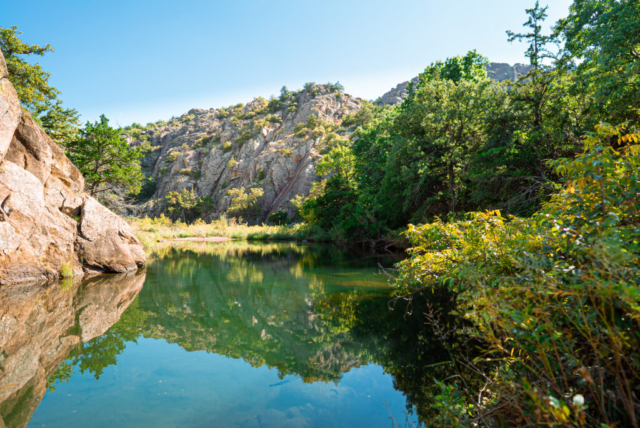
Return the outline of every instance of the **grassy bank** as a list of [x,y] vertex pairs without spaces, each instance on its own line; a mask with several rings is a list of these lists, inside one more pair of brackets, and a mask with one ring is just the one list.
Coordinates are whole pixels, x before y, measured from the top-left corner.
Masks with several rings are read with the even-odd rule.
[[253,241],[296,241],[329,242],[354,245],[369,248],[403,250],[409,246],[409,242],[403,234],[399,232],[389,234],[382,238],[378,239],[351,241],[336,240],[331,234],[317,226],[312,226],[302,223],[290,226],[262,225],[255,225],[251,226],[245,223],[238,223],[235,218],[228,219],[224,216],[217,220],[207,223],[202,220],[189,224],[179,221],[173,221],[163,215],[155,219],[130,217],[126,219],[136,235],[143,243],[147,247],[154,245],[159,241],[170,240],[178,240],[184,238],[213,238],[217,237]]
[[330,241],[328,234],[320,229],[303,224],[298,224],[291,226],[278,226],[260,225],[250,226],[244,223],[238,223],[235,218],[229,219],[224,217],[209,223],[199,220],[192,224],[187,224],[181,221],[173,221],[166,217],[162,216],[154,219],[148,218],[126,218],[136,235],[147,247],[163,240],[170,240],[182,238],[200,238],[223,237],[241,240],[277,240],[281,241],[300,240],[319,241],[323,242]]

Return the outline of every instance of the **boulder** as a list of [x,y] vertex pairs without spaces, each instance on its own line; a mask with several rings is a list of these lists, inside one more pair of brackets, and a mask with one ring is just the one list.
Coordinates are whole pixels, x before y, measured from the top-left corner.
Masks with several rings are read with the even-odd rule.
[[[7,78],[1,78],[0,83],[0,285],[49,280],[59,278],[63,264],[68,264],[79,276],[86,272],[125,272],[135,270],[145,265],[145,256],[142,244],[136,238],[127,224],[84,192],[84,180],[80,172],[58,147],[27,113],[23,114],[15,90]],[[0,62],[0,75],[4,75],[6,69],[3,58]]]
[[100,204],[93,197],[87,197],[82,206],[78,232],[77,249],[84,262],[93,268],[107,272],[127,272],[143,266],[146,260],[144,251],[141,243],[133,234],[128,224],[119,217]]

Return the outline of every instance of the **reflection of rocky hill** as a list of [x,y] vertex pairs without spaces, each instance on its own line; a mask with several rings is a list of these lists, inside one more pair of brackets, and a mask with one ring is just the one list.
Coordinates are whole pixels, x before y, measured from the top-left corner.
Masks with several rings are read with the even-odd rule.
[[6,427],[20,427],[25,425],[46,391],[48,378],[57,368],[74,346],[102,334],[118,319],[140,290],[145,280],[145,273],[95,278],[82,283],[78,281],[62,285],[58,284],[47,288],[33,285],[22,285],[0,288],[0,348],[2,352],[0,358],[0,420]]
[[[209,255],[178,251],[165,255],[161,262],[153,262],[149,279],[152,284],[144,289],[138,300],[139,309],[148,317],[143,335],[177,343],[189,351],[204,350],[235,358],[241,358],[256,366],[264,365],[277,366],[281,374],[296,373],[307,380],[337,380],[342,373],[369,361],[369,357],[359,352],[363,344],[351,341],[349,334],[350,325],[354,322],[353,312],[363,300],[376,300],[385,311],[389,291],[377,292],[371,285],[386,285],[380,278],[364,272],[357,277],[367,287],[358,292],[342,292],[330,287],[339,287],[341,281],[353,285],[353,279],[345,274],[342,278],[334,247],[318,251],[287,244],[272,244],[267,252],[261,251],[261,246],[211,247],[223,250],[218,254]],[[332,261],[333,273],[320,268]],[[244,257],[233,257],[241,251]],[[322,251],[334,251],[330,255]]]
[[[374,274],[378,262],[389,267],[395,259],[334,246],[300,246],[293,244],[251,244],[244,242],[224,245],[194,244],[187,250],[168,247],[151,258],[149,285],[139,294],[137,310],[144,311],[147,322],[142,335],[168,340],[190,351],[203,350],[245,360],[255,366],[266,365],[277,368],[281,375],[294,374],[308,381],[338,381],[343,373],[366,363],[379,364],[394,377],[394,385],[407,396],[407,411],[417,410],[420,420],[427,424],[435,414],[432,399],[438,392],[432,379],[445,379],[457,373],[449,361],[451,357],[440,341],[436,339],[419,308],[427,308],[427,300],[435,309],[448,311],[453,303],[447,295],[414,296],[410,315],[405,301],[398,302],[394,311],[389,311],[390,292],[384,277]],[[456,355],[470,359],[475,348],[452,338],[448,348]],[[451,317],[442,317],[442,328],[452,329],[458,321]],[[477,382],[470,373],[466,382]]]

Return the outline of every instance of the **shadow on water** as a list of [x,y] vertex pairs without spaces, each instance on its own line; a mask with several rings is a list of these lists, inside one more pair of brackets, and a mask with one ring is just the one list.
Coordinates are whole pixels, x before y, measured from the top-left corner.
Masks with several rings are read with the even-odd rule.
[[[406,410],[392,415],[401,426],[407,417],[409,427],[418,420],[428,425],[433,416],[431,404],[435,392],[433,378],[442,380],[455,374],[450,361],[450,352],[466,353],[463,344],[449,343],[449,351],[434,336],[420,309],[426,307],[426,296],[415,296],[410,312],[403,300],[390,312],[389,304],[393,291],[384,275],[378,274],[378,266],[391,267],[401,256],[360,252],[349,248],[334,246],[234,242],[221,245],[196,243],[160,248],[151,255],[146,274],[119,278],[104,278],[73,285],[66,291],[59,284],[48,289],[32,288],[2,290],[2,311],[3,376],[0,380],[0,411],[7,427],[25,426],[48,388],[53,391],[79,374],[89,374],[98,380],[107,367],[116,365],[127,344],[142,339],[161,339],[190,352],[202,351],[249,363],[253,368],[266,367],[277,371],[280,381],[267,384],[270,391],[286,385],[293,375],[306,384],[322,383],[339,385],[345,375],[355,369],[373,364],[380,366],[393,377],[393,387],[406,397]],[[428,300],[443,307],[448,300],[430,294]]]

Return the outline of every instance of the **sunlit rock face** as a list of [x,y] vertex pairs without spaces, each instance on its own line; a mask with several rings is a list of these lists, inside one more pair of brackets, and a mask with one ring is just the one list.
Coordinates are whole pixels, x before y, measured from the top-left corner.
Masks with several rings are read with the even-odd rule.
[[[193,190],[198,197],[212,197],[214,217],[226,212],[230,206],[229,190],[233,188],[261,188],[265,193],[260,202],[261,211],[254,220],[266,219],[274,210],[292,211],[291,199],[298,195],[308,195],[312,185],[317,179],[315,166],[327,147],[328,133],[295,133],[296,125],[305,124],[311,115],[338,127],[345,116],[360,110],[363,100],[339,92],[324,85],[312,85],[292,96],[288,103],[270,111],[265,100],[256,99],[241,107],[241,111],[229,114],[221,109],[192,109],[188,113],[153,128],[144,130],[133,145],[150,144],[151,150],[143,161],[146,175],[157,182],[157,189],[151,201],[143,209],[144,214],[157,214],[162,212],[162,203],[167,193],[174,191]],[[350,130],[337,128],[334,132],[347,137]]]
[[[504,63],[490,63],[486,65],[488,78],[498,82],[507,81],[516,81],[521,77],[527,74],[533,67],[530,65],[518,64],[512,65]],[[380,97],[377,101],[379,104],[386,105],[394,105],[402,103],[407,96],[408,92],[407,87],[409,83],[414,83],[414,88],[418,81],[418,76],[408,81],[399,84],[394,88]]]
[[75,345],[85,342],[106,332],[120,317],[142,288],[146,274],[141,272],[110,276],[97,277],[84,282],[77,280],[45,287],[28,283],[0,288],[0,417],[0,426],[15,427],[24,427],[47,390],[47,380]]
[[23,112],[15,90],[9,80],[4,61],[0,53],[0,280],[0,285],[37,281],[45,281],[57,278],[64,263],[69,263],[77,275],[82,275],[84,271],[123,272],[134,270],[144,265],[146,258],[141,244],[124,221],[83,192],[85,179],[64,153],[31,118],[28,113]]

